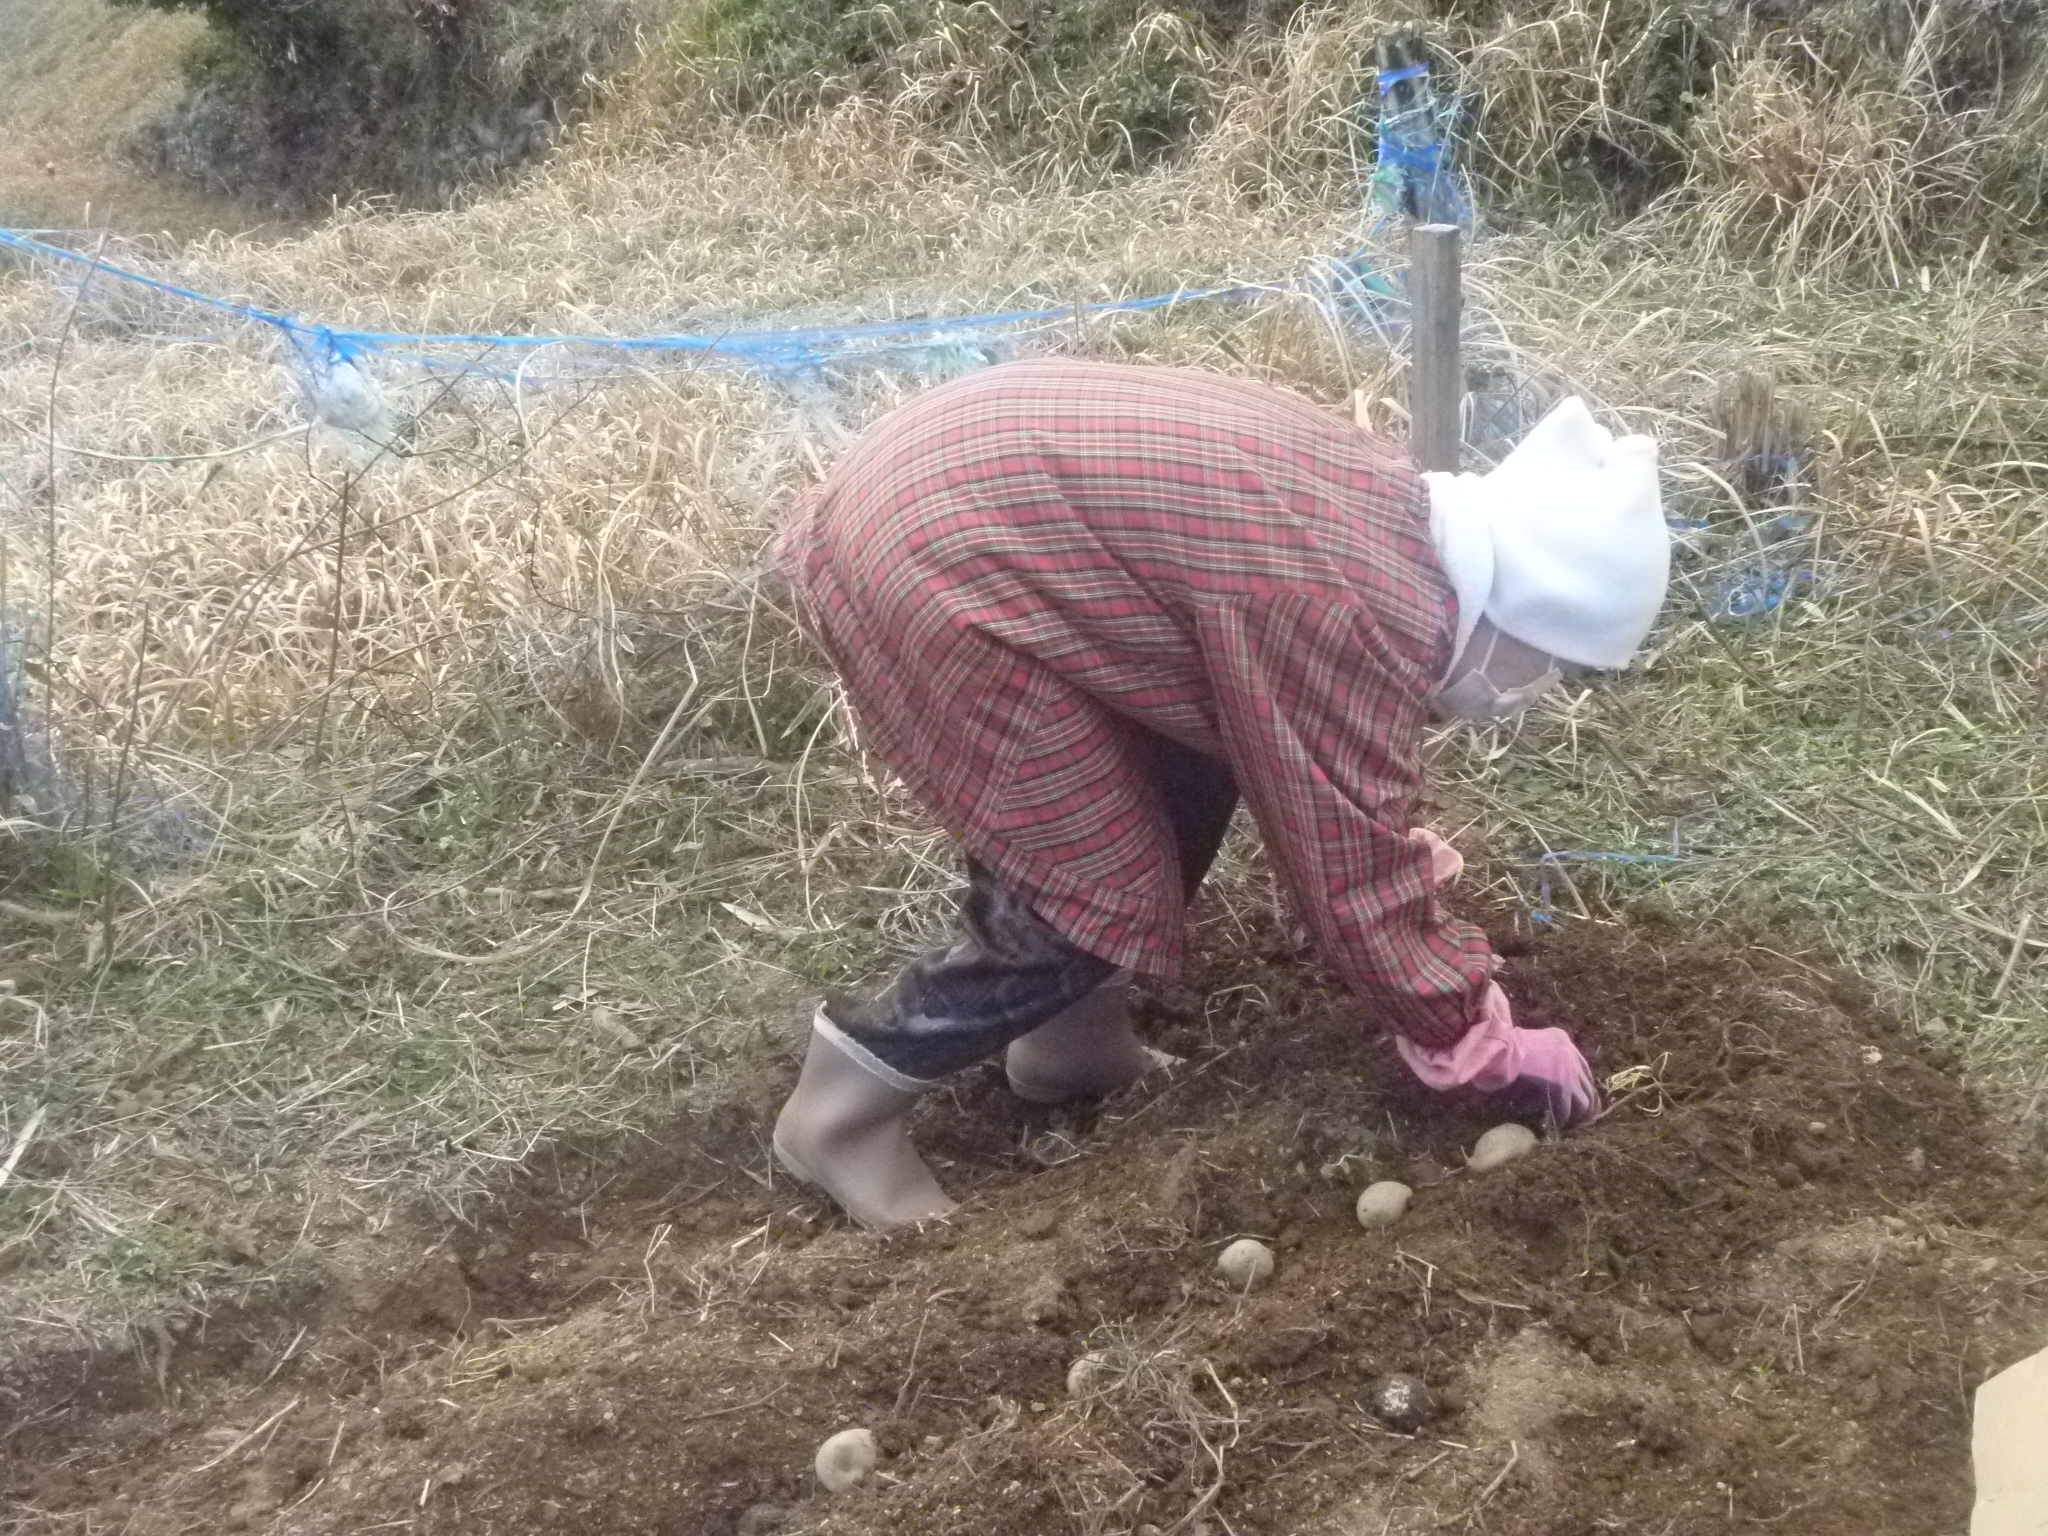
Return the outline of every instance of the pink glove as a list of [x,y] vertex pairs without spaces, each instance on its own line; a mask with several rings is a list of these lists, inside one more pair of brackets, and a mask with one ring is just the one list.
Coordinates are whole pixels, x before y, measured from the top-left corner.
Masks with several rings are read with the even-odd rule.
[[1422,1084],[1438,1091],[1464,1086],[1528,1099],[1548,1120],[1561,1127],[1588,1119],[1600,1108],[1600,1097],[1591,1071],[1569,1034],[1561,1028],[1521,1029],[1514,1025],[1509,1000],[1496,983],[1489,983],[1480,1021],[1454,1046],[1433,1049],[1397,1036],[1394,1046]]

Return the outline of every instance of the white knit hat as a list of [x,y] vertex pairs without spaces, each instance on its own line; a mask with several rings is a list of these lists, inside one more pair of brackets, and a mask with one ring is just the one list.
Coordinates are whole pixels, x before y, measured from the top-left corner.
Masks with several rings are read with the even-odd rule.
[[1499,466],[1485,475],[1433,473],[1423,476],[1430,489],[1434,543],[1460,603],[1454,660],[1483,612],[1502,631],[1565,661],[1596,668],[1622,668],[1646,637],[1661,606],[1668,579],[1670,538],[1661,504],[1654,442],[1646,436],[1615,437],[1595,422],[1584,400],[1571,396],[1551,410]]

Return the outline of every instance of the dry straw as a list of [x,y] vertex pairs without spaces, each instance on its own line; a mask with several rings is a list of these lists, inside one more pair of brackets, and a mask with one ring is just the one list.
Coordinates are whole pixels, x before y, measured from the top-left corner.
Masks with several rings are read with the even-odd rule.
[[[0,606],[55,645],[33,659],[64,814],[8,822],[14,880],[0,918],[0,1147],[19,1154],[0,1200],[0,1251],[45,1316],[96,1325],[161,1287],[238,1284],[216,1225],[224,1209],[276,1236],[261,1263],[319,1244],[424,1194],[461,1206],[542,1138],[647,1125],[797,1021],[822,986],[857,986],[944,925],[951,856],[912,804],[857,756],[845,709],[757,567],[777,517],[858,428],[925,380],[913,371],[794,382],[653,366],[570,387],[390,378],[401,432],[383,451],[302,432],[292,376],[247,333],[197,334],[190,314],[17,270],[0,277]],[[1821,87],[1762,57],[1732,61],[1684,197],[1607,230],[1502,232],[1481,248],[1471,286],[1503,326],[1513,375],[1573,386],[1666,445],[1676,512],[1707,524],[1645,667],[1539,712],[1514,742],[1451,732],[1437,747],[1446,822],[1525,908],[1543,849],[1682,850],[1681,865],[1568,869],[1553,917],[1598,923],[1654,886],[1682,914],[1757,904],[1808,914],[1923,1023],[1968,1047],[1990,1081],[2039,1059],[2043,1037],[2039,771],[2048,568],[2032,489],[2048,460],[2038,349],[2039,278],[2002,269],[1996,243],[1928,244],[1956,207],[1937,143],[1891,114],[1912,80],[1809,124]],[[796,127],[736,133],[677,118],[671,82],[648,83],[531,181],[453,213],[398,217],[358,208],[289,239],[205,241],[174,256],[196,286],[354,325],[401,329],[646,331],[786,315],[876,315],[1080,300],[1286,271],[1358,238],[1348,104],[1372,11],[1309,14],[1218,69],[1209,130],[1177,167],[1109,181],[1049,152],[1018,171],[951,130],[998,78],[962,34],[892,93],[852,94]],[[1300,296],[1063,329],[1042,346],[1243,371],[1340,403],[1358,386],[1398,426],[1399,363]],[[1812,527],[1793,548],[1815,584],[1747,624],[1708,621],[1699,603],[1759,554],[1763,512],[1732,490],[1710,420],[1724,378],[1772,371],[1816,422]],[[1533,165],[1621,111],[1630,52],[1570,11],[1469,42],[1484,132]],[[1242,843],[1210,914],[1220,936],[1270,887]],[[1786,141],[1829,168],[1801,182],[1778,170]],[[1516,106],[1515,58],[1558,87]]]

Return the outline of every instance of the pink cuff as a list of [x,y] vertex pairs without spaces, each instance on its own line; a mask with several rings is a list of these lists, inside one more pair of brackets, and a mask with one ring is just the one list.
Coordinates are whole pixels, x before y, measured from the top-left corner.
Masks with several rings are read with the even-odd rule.
[[1426,1047],[1397,1035],[1394,1046],[1408,1067],[1425,1086],[1440,1091],[1465,1085],[1488,1091],[1504,1088],[1519,1076],[1519,1049],[1510,1003],[1498,984],[1489,982],[1480,1018],[1456,1044],[1441,1048]]
[[1434,885],[1440,887],[1457,878],[1465,865],[1462,855],[1442,837],[1430,828],[1415,826],[1407,834],[1409,842],[1423,846],[1428,850],[1431,862],[1431,878]]

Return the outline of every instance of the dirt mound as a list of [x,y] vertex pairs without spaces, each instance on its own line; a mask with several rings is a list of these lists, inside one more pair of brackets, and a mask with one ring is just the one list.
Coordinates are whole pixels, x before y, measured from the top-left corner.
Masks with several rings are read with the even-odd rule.
[[[1992,1370],[2039,1344],[2048,1273],[2048,1180],[2002,1152],[1978,1108],[1943,1067],[1825,962],[1740,936],[1622,922],[1558,933],[1508,967],[1517,1003],[1579,1027],[1603,1070],[1631,1084],[1601,1124],[1484,1176],[1461,1170],[1482,1120],[1421,1101],[1382,1047],[1362,1044],[1351,1008],[1277,945],[1150,1000],[1144,1025],[1185,1066],[1091,1114],[1028,1110],[987,1070],[922,1109],[921,1138],[968,1209],[950,1228],[885,1242],[852,1231],[769,1170],[765,1129],[788,1072],[654,1146],[536,1158],[482,1227],[386,1234],[263,1311],[191,1320],[124,1353],[20,1363],[0,1391],[0,1480],[20,1531],[514,1532],[1038,1536],[1048,1532],[1393,1533],[1462,1528],[1543,1536],[1677,1536],[1758,1525],[1822,1536],[1920,1536],[1966,1523],[1968,1394]],[[831,1498],[808,1470],[818,1441],[849,1424],[872,1428],[884,1453],[876,1478]],[[1278,1273],[1247,1297],[1223,1289],[1213,1257],[1244,1233],[1277,1249]],[[1368,1234],[1350,1214],[1357,1190],[1379,1176],[1417,1187],[1405,1220]],[[1395,1374],[1413,1378],[1404,1414],[1377,1389]]]

